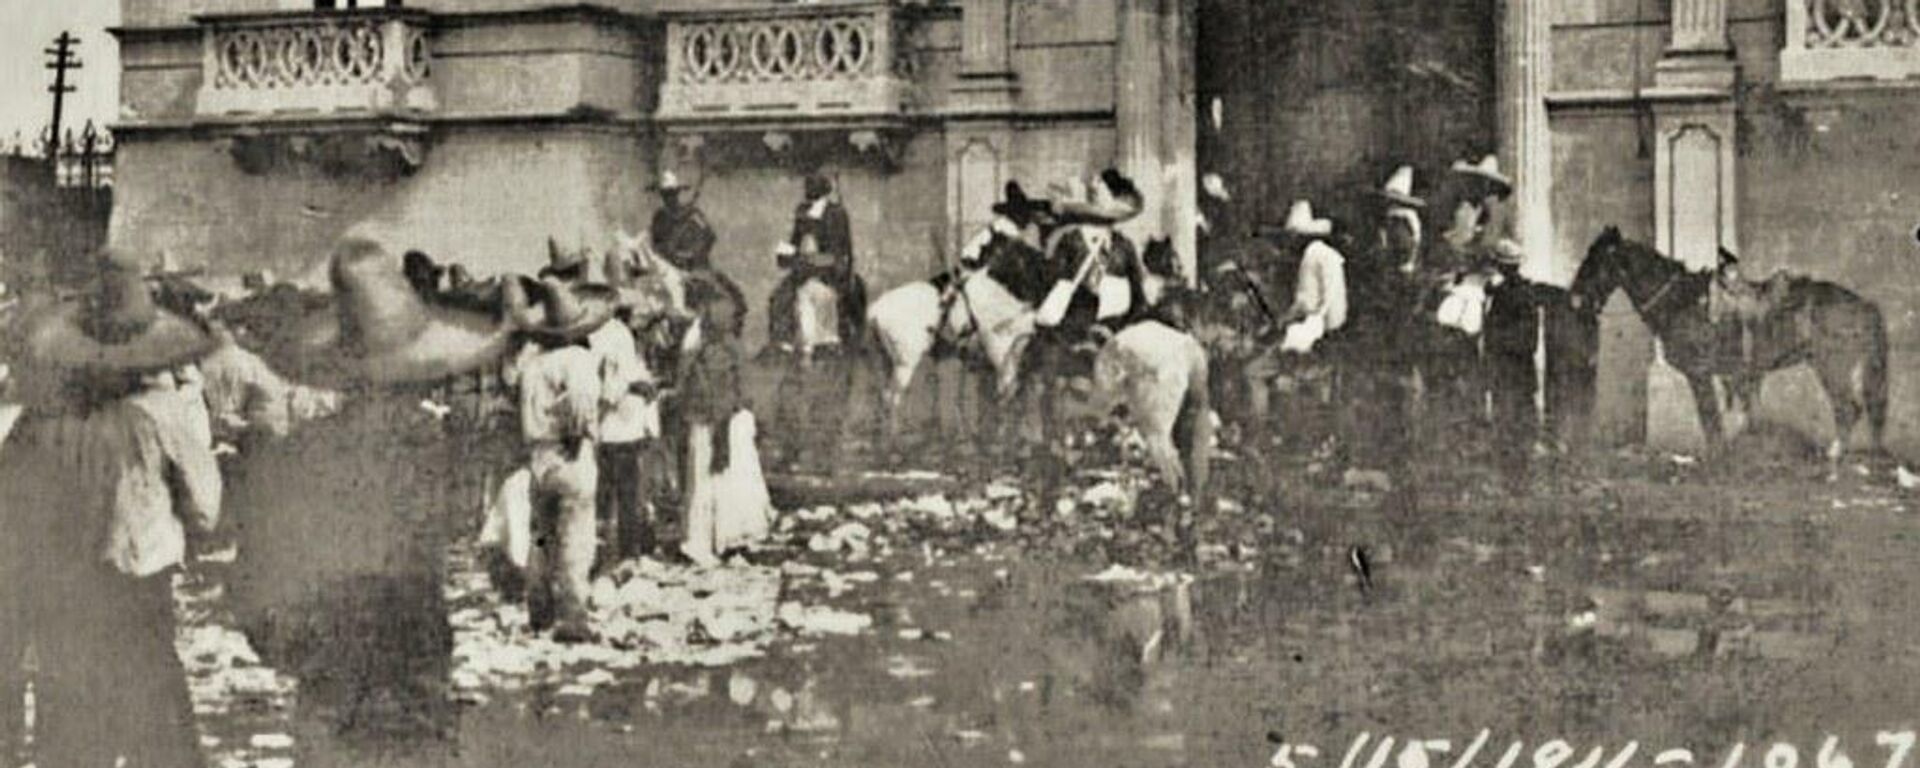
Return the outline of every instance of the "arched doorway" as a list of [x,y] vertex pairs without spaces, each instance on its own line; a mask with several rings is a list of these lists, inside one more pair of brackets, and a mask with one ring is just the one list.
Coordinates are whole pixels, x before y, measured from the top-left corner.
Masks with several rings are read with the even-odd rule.
[[[1221,173],[1235,193],[1237,220],[1251,225],[1278,220],[1291,200],[1309,196],[1320,207],[1344,214],[1399,163],[1415,164],[1432,184],[1432,173],[1456,159],[1492,151],[1497,145],[1496,47],[1498,28],[1497,0],[1342,0],[1200,0],[1196,83],[1201,122],[1199,160],[1203,172]],[[1220,124],[1213,124],[1217,99]]]

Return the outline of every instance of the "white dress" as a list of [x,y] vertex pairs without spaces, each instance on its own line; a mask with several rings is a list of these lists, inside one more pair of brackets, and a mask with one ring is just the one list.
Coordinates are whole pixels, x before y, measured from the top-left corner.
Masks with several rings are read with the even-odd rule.
[[757,428],[752,411],[741,410],[730,419],[730,457],[726,471],[718,474],[711,472],[712,433],[710,424],[696,423],[689,428],[687,449],[689,453],[686,530],[681,552],[698,564],[708,566],[718,564],[722,555],[734,550],[751,547],[769,537],[776,512],[772,504],[755,443]]

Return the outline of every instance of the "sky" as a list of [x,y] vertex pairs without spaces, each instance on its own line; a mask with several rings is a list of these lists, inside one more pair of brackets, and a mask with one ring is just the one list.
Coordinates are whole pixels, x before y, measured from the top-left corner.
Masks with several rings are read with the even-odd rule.
[[117,117],[118,44],[105,30],[119,22],[119,0],[0,0],[0,144],[10,144],[16,131],[29,139],[48,124],[51,116],[51,95],[47,89],[54,73],[44,67],[49,58],[43,52],[63,30],[71,30],[81,41],[77,49],[83,68],[69,77],[77,77],[77,92],[68,95],[67,124],[77,129],[89,119],[107,125]]

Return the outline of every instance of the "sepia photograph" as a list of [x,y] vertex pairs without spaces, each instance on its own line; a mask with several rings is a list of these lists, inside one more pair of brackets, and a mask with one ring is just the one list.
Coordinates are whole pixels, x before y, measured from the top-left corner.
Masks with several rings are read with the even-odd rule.
[[986,768],[1920,768],[1920,0],[0,0],[0,768]]

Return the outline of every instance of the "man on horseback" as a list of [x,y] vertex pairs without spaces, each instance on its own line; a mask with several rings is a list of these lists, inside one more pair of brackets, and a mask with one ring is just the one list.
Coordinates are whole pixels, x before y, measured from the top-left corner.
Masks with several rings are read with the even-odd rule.
[[1293,301],[1286,311],[1279,314],[1267,335],[1280,334],[1277,344],[1266,338],[1257,356],[1244,367],[1249,399],[1249,427],[1256,436],[1269,428],[1272,383],[1316,348],[1322,339],[1344,327],[1349,316],[1345,256],[1327,242],[1335,233],[1332,220],[1316,216],[1309,200],[1294,202],[1277,238],[1282,252],[1300,254]]
[[1045,252],[1056,283],[1040,307],[1041,335],[1060,347],[1088,353],[1134,319],[1146,304],[1141,282],[1143,268],[1134,245],[1113,227],[1138,215],[1145,205],[1137,186],[1115,169],[1106,169],[1090,184],[1075,177],[1055,185],[1052,212],[1055,226],[1046,233]]
[[1342,340],[1342,360],[1352,367],[1347,408],[1355,415],[1350,430],[1366,461],[1378,460],[1397,470],[1407,457],[1407,398],[1412,370],[1409,354],[1413,341],[1410,335],[1412,321],[1419,316],[1420,292],[1417,276],[1423,242],[1422,213],[1427,201],[1413,194],[1414,169],[1402,165],[1374,195],[1379,204],[1373,244],[1359,251],[1352,266],[1352,297],[1349,325]]
[[704,215],[696,206],[696,201],[687,199],[685,184],[671,171],[665,171],[654,189],[661,196],[662,206],[654,213],[650,231],[654,250],[671,264],[683,270],[702,270],[710,268],[710,254],[716,240],[715,233]]
[[816,173],[806,179],[804,189],[805,200],[796,208],[793,228],[788,243],[793,249],[793,256],[779,258],[779,266],[788,273],[770,296],[769,337],[772,348],[788,351],[794,350],[797,326],[796,299],[799,290],[810,280],[819,280],[838,295],[840,336],[844,340],[859,340],[866,302],[864,284],[854,270],[852,234],[848,214],[835,193],[834,185],[823,175]]
[[989,224],[963,246],[960,253],[960,267],[967,269],[995,266],[988,259],[993,244],[1002,238],[1027,243],[1028,228],[1036,226],[1045,227],[1051,224],[1051,206],[1047,201],[1029,198],[1018,183],[1010,181],[1006,184],[1002,201],[995,202],[991,208],[993,217]]

